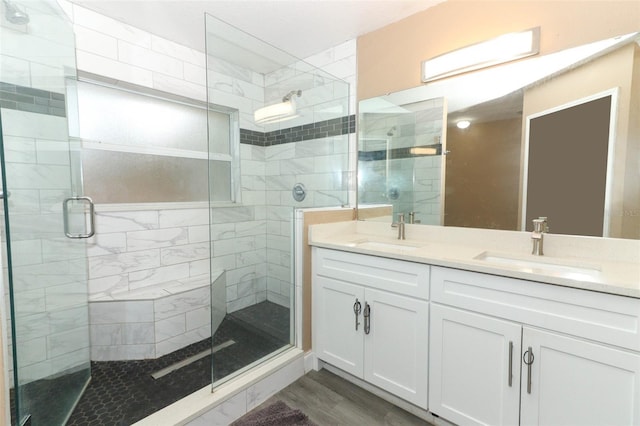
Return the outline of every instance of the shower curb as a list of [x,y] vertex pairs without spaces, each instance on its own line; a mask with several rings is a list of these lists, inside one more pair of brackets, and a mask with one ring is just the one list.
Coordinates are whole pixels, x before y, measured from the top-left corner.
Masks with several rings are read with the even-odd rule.
[[304,353],[301,349],[293,347],[269,360],[219,386],[213,391],[209,385],[137,422],[132,426],[183,425],[190,425],[194,426],[218,423],[222,421],[230,423],[239,418],[274,394],[304,375]]

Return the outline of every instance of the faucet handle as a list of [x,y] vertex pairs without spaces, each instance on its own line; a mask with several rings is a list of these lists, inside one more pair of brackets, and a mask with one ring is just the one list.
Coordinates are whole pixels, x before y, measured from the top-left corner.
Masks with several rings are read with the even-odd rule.
[[549,231],[548,221],[548,217],[542,217],[542,216],[538,218],[543,221],[543,227],[542,232],[544,232],[548,233]]
[[416,214],[420,212],[412,211],[410,212],[409,213],[409,223],[412,224],[416,224],[421,223],[421,221],[415,219]]
[[540,217],[536,219],[533,219],[534,231],[535,232],[549,232],[548,222],[547,221],[548,217]]
[[400,240],[404,240],[405,238],[405,224],[404,217],[405,217],[404,213],[398,213],[398,220],[397,224],[398,230],[398,239]]

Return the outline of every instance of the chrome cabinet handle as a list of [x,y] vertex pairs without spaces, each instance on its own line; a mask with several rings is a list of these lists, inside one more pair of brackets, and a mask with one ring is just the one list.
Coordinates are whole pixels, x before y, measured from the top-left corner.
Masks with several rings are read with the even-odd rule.
[[533,352],[531,347],[528,347],[528,349],[524,354],[523,358],[523,362],[527,365],[527,393],[531,395],[532,379],[532,365],[534,361],[534,357]]
[[367,336],[370,332],[370,324],[371,308],[370,306],[366,301],[363,315],[365,320],[364,325],[364,331]]
[[362,306],[358,299],[356,297],[356,300],[353,306],[353,310],[355,315],[355,329],[357,332],[359,324],[359,316],[362,310]]
[[[66,236],[73,239],[89,238],[95,235],[95,222],[94,218],[95,214],[95,207],[91,197],[81,196],[79,197],[74,197],[66,198],[63,202],[63,217],[65,237]],[[68,204],[72,201],[84,201],[88,202],[89,206],[89,232],[85,234],[72,234],[69,229],[69,217]]]
[[509,352],[508,373],[508,387],[512,387],[513,374],[512,369],[513,371],[513,346],[514,346],[512,341],[509,341]]

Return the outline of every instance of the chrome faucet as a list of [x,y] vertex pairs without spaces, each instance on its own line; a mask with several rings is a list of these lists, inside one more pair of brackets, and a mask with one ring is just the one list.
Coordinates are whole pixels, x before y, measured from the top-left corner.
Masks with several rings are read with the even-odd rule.
[[532,254],[534,255],[543,256],[543,249],[544,233],[548,233],[549,229],[547,221],[547,217],[540,217],[537,219],[533,219],[533,223],[534,229],[531,237],[533,242],[533,247]]
[[392,224],[391,226],[395,228],[396,226],[398,229],[398,239],[401,240],[405,240],[405,224],[404,213],[398,213],[398,221],[393,223]]
[[420,220],[416,220],[415,217],[418,212],[412,211],[410,212],[409,213],[409,223],[412,224],[416,224],[421,222]]

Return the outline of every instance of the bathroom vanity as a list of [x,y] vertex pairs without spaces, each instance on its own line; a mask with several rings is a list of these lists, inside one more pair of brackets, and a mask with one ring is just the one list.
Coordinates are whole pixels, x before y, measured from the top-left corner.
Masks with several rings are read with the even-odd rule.
[[349,222],[311,227],[310,239],[313,249],[313,347],[316,358],[450,422],[463,425],[585,424],[640,425],[640,264],[639,241],[547,235],[546,256],[532,256],[527,233],[407,225],[408,240],[398,241],[387,223]]
[[382,388],[422,408],[427,408],[427,378],[429,306],[429,267],[419,264],[332,250],[314,249],[313,260],[313,321],[314,351],[319,358],[357,377]]

